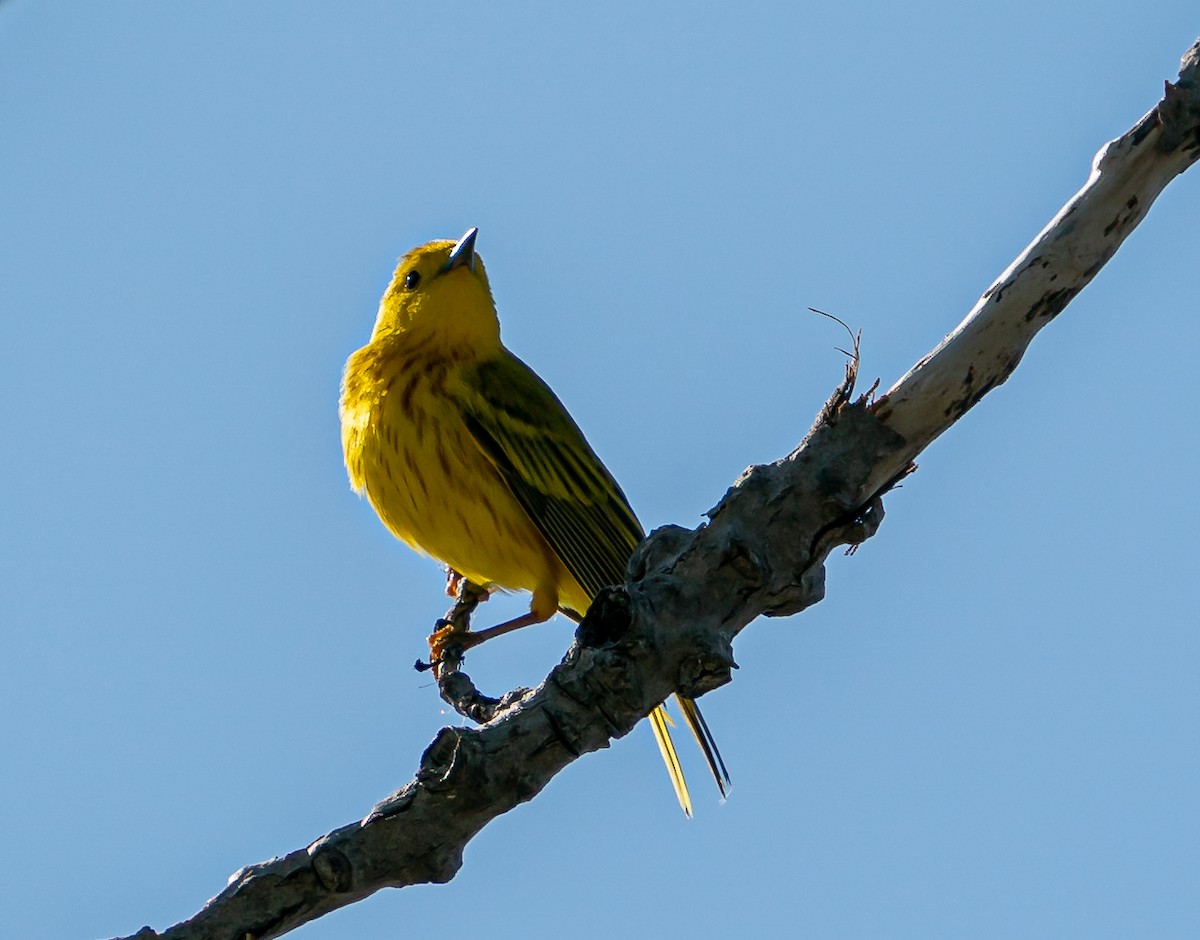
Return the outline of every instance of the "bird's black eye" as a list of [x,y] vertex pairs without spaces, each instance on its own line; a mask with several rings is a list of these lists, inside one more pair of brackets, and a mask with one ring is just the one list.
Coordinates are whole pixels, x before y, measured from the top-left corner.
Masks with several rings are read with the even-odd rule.
[[410,270],[404,277],[403,285],[406,290],[414,290],[420,282],[420,273],[416,270]]

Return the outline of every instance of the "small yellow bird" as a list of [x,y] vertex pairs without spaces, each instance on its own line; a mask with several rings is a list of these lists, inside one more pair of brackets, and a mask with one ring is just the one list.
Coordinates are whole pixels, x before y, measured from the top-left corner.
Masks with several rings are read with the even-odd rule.
[[[501,343],[498,318],[483,263],[475,252],[477,229],[471,228],[458,242],[434,241],[409,251],[401,260],[383,296],[369,343],[349,357],[342,382],[340,408],[344,457],[352,487],[366,498],[390,531],[413,548],[443,562],[456,573],[481,586],[532,592],[529,614],[468,637],[485,638],[548,619],[560,610],[578,621],[602,587],[623,583],[626,564],[645,534],[622,491],[549,386]],[[685,722],[695,735],[723,796],[730,782],[720,755],[694,700],[677,696]],[[690,816],[692,804],[661,705],[649,717],[681,807]]]

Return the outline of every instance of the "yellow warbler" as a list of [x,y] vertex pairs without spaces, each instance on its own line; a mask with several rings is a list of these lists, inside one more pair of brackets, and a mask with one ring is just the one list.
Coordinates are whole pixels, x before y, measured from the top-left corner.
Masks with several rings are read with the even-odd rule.
[[[623,583],[625,567],[644,533],[624,494],[549,386],[500,342],[499,323],[483,263],[474,250],[477,230],[472,228],[457,243],[434,240],[403,256],[381,301],[370,342],[349,357],[342,382],[340,410],[345,461],[352,486],[367,499],[392,534],[480,586],[529,591],[532,595],[529,614],[467,638],[483,638],[549,619],[559,609],[578,620],[601,587]],[[681,805],[690,816],[690,798],[669,732],[666,710],[660,705],[649,717]],[[684,719],[697,738],[723,795],[729,778],[695,701],[678,697]]]

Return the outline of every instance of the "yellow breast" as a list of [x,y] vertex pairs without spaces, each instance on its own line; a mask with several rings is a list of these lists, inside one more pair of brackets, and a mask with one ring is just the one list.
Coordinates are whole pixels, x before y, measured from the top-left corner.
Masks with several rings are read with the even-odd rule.
[[557,608],[560,585],[572,580],[486,455],[474,441],[454,401],[446,395],[447,384],[454,380],[455,363],[428,358],[420,348],[404,348],[392,343],[374,342],[356,352],[349,360],[343,383],[341,408],[344,457],[353,487],[365,496],[390,531],[407,544],[438,559],[477,584],[535,592],[535,606],[545,608],[547,616]]

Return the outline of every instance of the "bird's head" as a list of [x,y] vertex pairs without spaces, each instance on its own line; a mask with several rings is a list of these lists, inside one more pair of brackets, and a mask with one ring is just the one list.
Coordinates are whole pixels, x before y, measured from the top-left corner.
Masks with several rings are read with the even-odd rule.
[[485,269],[475,250],[477,228],[470,228],[457,243],[446,240],[434,241],[413,249],[401,259],[381,302],[371,341],[390,335],[402,335],[406,342],[429,342],[436,352],[452,355],[469,355],[490,351],[499,344],[499,324]]

